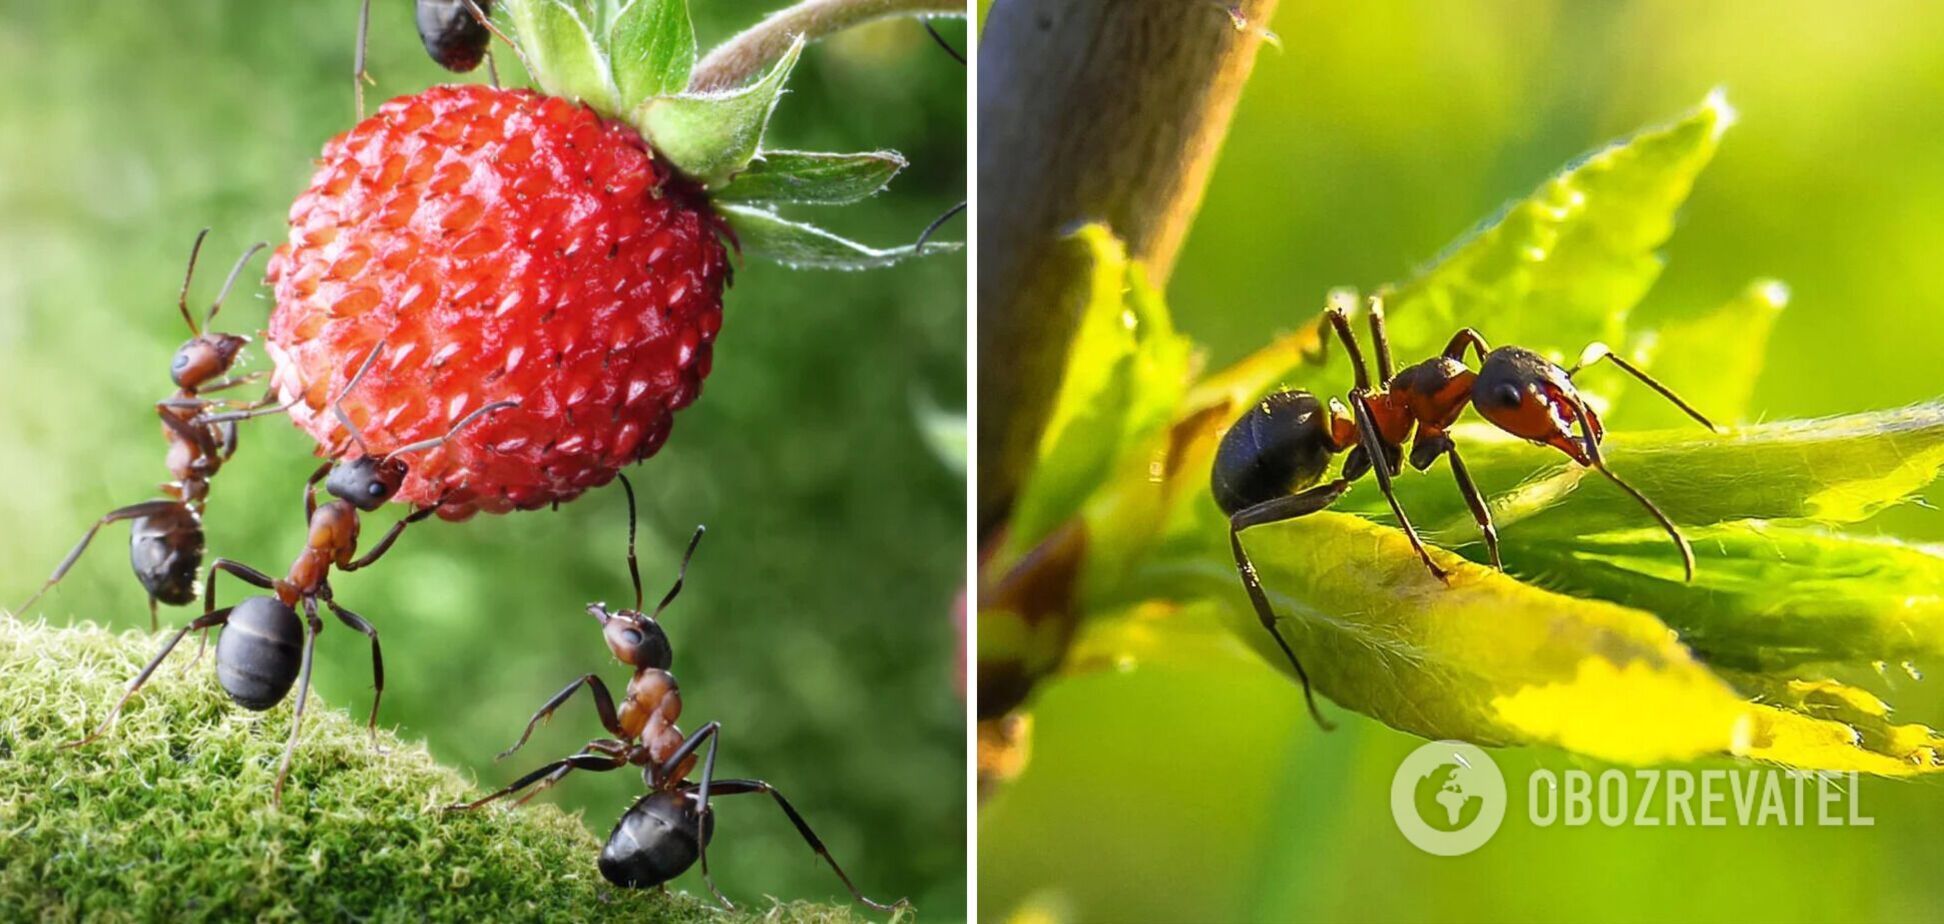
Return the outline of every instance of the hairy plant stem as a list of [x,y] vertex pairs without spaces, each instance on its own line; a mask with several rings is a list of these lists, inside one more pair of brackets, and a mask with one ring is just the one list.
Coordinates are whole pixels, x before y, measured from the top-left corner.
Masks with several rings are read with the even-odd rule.
[[1105,221],[1126,244],[1130,257],[1144,262],[1156,287],[1163,287],[1195,213],[1276,0],[1242,0],[1232,6],[1196,0],[998,0],[990,10],[980,44],[979,105],[980,260],[978,270],[979,340],[978,517],[982,537],[1001,527],[1035,454],[1087,291],[1088,261],[1079,246],[1062,246],[1061,238],[1079,221]]
[[780,58],[799,34],[810,42],[844,30],[886,18],[905,17],[964,16],[967,8],[963,0],[806,0],[776,12],[709,52],[694,70],[690,88],[691,92],[714,92],[741,86]]

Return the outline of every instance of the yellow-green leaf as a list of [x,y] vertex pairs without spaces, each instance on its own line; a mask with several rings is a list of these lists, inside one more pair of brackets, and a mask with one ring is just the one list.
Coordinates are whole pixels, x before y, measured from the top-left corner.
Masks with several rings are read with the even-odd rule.
[[[1641,764],[1715,756],[1753,757],[1807,769],[1850,769],[1889,775],[1944,770],[1937,735],[1919,726],[1872,738],[1841,721],[1753,700],[1694,656],[1667,625],[1648,612],[1543,590],[1442,552],[1436,554],[1453,575],[1449,586],[1430,576],[1399,532],[1342,514],[1325,513],[1247,532],[1244,538],[1291,644],[1300,653],[1318,690],[1342,706],[1427,738],[1455,738],[1490,744],[1548,744],[1613,762]],[[1232,630],[1277,669],[1288,670],[1247,603],[1229,558],[1224,526],[1212,503],[1203,502],[1196,517],[1143,566],[1143,586],[1153,597],[1220,600]]]
[[1894,665],[1944,656],[1944,553],[1887,537],[1846,535],[1820,528],[1746,521],[1689,530],[1698,563],[1694,582],[1686,582],[1669,555],[1667,537],[1655,527],[1572,537],[1518,538],[1506,544],[1507,558],[1538,584],[1563,592],[1615,601],[1661,614],[1689,646],[1715,664],[1770,670],[1812,663],[1841,663],[1855,666]]

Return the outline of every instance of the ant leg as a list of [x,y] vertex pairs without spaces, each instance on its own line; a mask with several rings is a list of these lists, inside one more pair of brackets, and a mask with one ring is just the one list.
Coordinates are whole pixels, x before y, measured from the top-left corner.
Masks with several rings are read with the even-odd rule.
[[1238,533],[1250,527],[1298,518],[1325,509],[1350,488],[1347,480],[1337,480],[1296,494],[1270,500],[1237,512],[1230,519],[1231,546],[1238,572],[1261,623],[1274,639],[1295,671],[1301,683],[1307,708],[1320,727],[1329,731],[1335,726],[1323,716],[1315,701],[1311,683],[1306,671],[1277,626],[1277,617],[1251,560],[1242,546]]
[[603,727],[616,736],[626,737],[627,733],[621,726],[612,696],[601,678],[590,672],[575,680],[548,700],[530,719],[522,734],[516,743],[496,756],[496,761],[504,759],[523,747],[536,727],[545,721],[579,689],[584,685],[590,689]]
[[298,399],[284,404],[271,405],[259,402],[242,410],[232,411],[211,415],[207,415],[197,418],[197,422],[206,425],[217,425],[284,413],[296,404]]
[[105,515],[94,523],[60,563],[38,591],[13,612],[23,613],[59,582],[77,561],[102,527],[114,522],[167,513],[181,506],[180,502],[171,500],[154,500],[120,508]]
[[239,376],[233,376],[208,385],[204,385],[197,389],[198,394],[208,394],[223,391],[262,380],[267,373],[264,369]]
[[407,516],[397,521],[371,550],[368,554],[356,560],[338,563],[339,569],[346,572],[358,570],[372,564],[384,555],[410,525],[432,516],[438,508],[436,505],[420,508]]
[[1479,362],[1483,363],[1489,350],[1487,343],[1477,331],[1468,327],[1458,331],[1449,342],[1441,356],[1461,363],[1467,346],[1473,349]]
[[937,44],[952,58],[962,65],[967,63],[963,54],[949,44],[946,40],[936,29],[929,18],[920,20],[923,26]]
[[299,677],[297,683],[298,693],[294,708],[291,731],[281,759],[273,790],[273,804],[281,809],[281,796],[299,738],[308,695],[316,641],[323,624],[317,613],[315,599],[305,597],[304,602],[305,616],[309,631],[302,656]]
[[365,116],[364,85],[372,80],[366,69],[368,31],[371,0],[363,0],[358,21],[357,38],[353,78],[357,121],[363,121]]
[[148,601],[151,618],[151,633],[155,632],[159,627],[159,606],[157,598],[151,593],[148,597]]
[[1454,444],[1446,449],[1452,472],[1459,489],[1479,528],[1495,569],[1504,571],[1500,553],[1498,537],[1487,503],[1470,475]]
[[495,89],[499,89],[501,85],[498,71],[496,61],[490,48],[486,50],[485,56],[488,71],[489,83]]
[[[1431,573],[1441,581],[1449,582],[1448,573],[1434,562],[1395,495],[1388,464],[1374,464],[1370,468],[1376,476],[1380,490],[1390,505],[1400,527]],[[1361,444],[1367,456],[1379,460],[1387,458],[1365,394],[1360,391],[1353,391],[1350,396],[1360,432]]]
[[751,793],[768,793],[790,819],[808,845],[826,861],[858,902],[881,912],[892,912],[909,905],[905,898],[890,904],[877,902],[863,895],[844,872],[821,841],[803,818],[780,792],[769,783],[759,780],[725,780],[714,785],[714,794],[722,796]]
[[375,728],[375,721],[384,688],[384,673],[381,649],[378,634],[373,626],[361,616],[337,604],[333,599],[326,597],[323,601],[344,624],[368,637],[372,645],[374,688],[374,700],[368,720],[368,731],[373,749],[378,750]]
[[1388,387],[1393,377],[1393,359],[1385,325],[1382,294],[1371,295],[1367,302],[1369,321],[1380,387]]
[[[520,46],[494,25],[490,17],[485,14],[474,0],[461,0],[478,23],[511,48],[529,74],[535,73],[532,63],[527,60]],[[495,67],[493,76],[497,87],[497,73]],[[488,53],[490,61],[490,47]]]
[[169,638],[154,656],[129,684],[126,690],[99,727],[84,738],[61,745],[63,749],[83,746],[97,739],[110,728],[127,702],[147,681],[171,652],[189,632],[221,625],[227,622],[233,608],[227,608],[207,613],[186,624]]
[[963,201],[949,208],[929,224],[921,233],[913,246],[913,257],[922,256],[929,241],[946,223],[966,210],[968,202]]
[[206,459],[220,456],[221,448],[207,426],[212,421],[206,416],[198,416],[188,421],[171,412],[172,409],[185,409],[191,407],[206,407],[208,402],[197,399],[172,399],[159,402],[155,405],[158,416],[165,427],[190,444]]
[[1347,312],[1341,304],[1334,301],[1325,311],[1326,319],[1334,328],[1352,362],[1355,386],[1359,390],[1367,392],[1371,389],[1371,380],[1353,330],[1348,319]]
[[1667,387],[1611,350],[1607,345],[1597,342],[1589,345],[1583,352],[1581,361],[1565,373],[1569,378],[1585,368],[1602,360],[1607,360],[1641,381],[1660,394],[1693,419],[1712,432],[1719,432],[1719,428],[1692,406]]
[[219,558],[211,564],[205,584],[205,613],[215,610],[216,578],[219,572],[226,572],[250,585],[267,590],[276,591],[276,579],[258,570],[231,560]]
[[653,778],[658,785],[669,780],[705,740],[709,746],[704,758],[700,785],[696,789],[697,806],[695,839],[697,844],[702,875],[708,888],[725,910],[734,911],[736,906],[715,886],[708,865],[704,824],[713,777],[714,767],[719,742],[720,722],[712,721],[687,737],[671,756],[654,770]]
[[471,811],[540,782],[540,789],[520,800],[519,805],[552,785],[574,769],[604,772],[622,768],[628,765],[627,759],[615,755],[583,752],[551,762],[531,772],[505,787],[472,802],[450,804],[444,811]]
[[[227,572],[253,586],[275,592],[276,581],[268,575],[241,563],[219,558],[211,564],[205,583],[205,613],[215,611],[216,579],[218,572]],[[199,662],[207,647],[209,633],[205,630],[199,642],[198,650],[190,665]]]
[[1648,498],[1617,475],[1607,465],[1600,448],[1598,419],[1577,395],[1568,395],[1573,410],[1579,419],[1587,459],[1586,464],[1600,472],[1648,511],[1674,541],[1683,560],[1685,581],[1693,582],[1695,562],[1691,546],[1669,517]]

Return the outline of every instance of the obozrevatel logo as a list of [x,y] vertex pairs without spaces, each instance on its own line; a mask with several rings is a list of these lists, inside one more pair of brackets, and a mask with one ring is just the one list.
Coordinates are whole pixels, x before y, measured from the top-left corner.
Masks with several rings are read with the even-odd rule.
[[1500,827],[1507,809],[1507,792],[1503,776],[1491,758],[1475,745],[1457,741],[1438,741],[1419,746],[1399,766],[1391,786],[1391,806],[1395,822],[1406,839],[1429,854],[1455,856],[1472,852],[1487,842]]

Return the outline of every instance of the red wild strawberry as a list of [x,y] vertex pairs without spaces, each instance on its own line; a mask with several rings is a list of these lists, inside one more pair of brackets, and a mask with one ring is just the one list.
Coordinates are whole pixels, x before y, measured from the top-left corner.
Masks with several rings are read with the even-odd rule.
[[[675,412],[695,400],[711,367],[729,269],[723,237],[739,240],[749,253],[801,267],[860,268],[888,265],[915,254],[911,247],[877,251],[777,215],[764,206],[780,203],[842,204],[874,195],[905,165],[895,153],[832,154],[761,150],[761,134],[806,38],[800,35],[757,63],[770,69],[740,89],[688,92],[697,52],[685,8],[669,2],[608,5],[605,22],[569,0],[506,0],[492,5],[518,34],[516,50],[545,93],[450,85],[395,100],[326,145],[310,186],[291,207],[289,239],[269,265],[277,302],[268,333],[277,389],[292,418],[331,457],[389,450],[443,434],[471,411],[498,400],[519,402],[411,459],[411,474],[396,498],[456,518],[568,501],[661,448]],[[380,342],[385,353],[349,394],[345,385]],[[714,88],[738,81],[717,72],[694,74],[696,86]],[[355,437],[331,409],[338,397]]]
[[341,404],[373,449],[437,437],[470,411],[493,401],[520,401],[415,459],[399,499],[418,505],[443,501],[442,516],[545,506],[607,482],[620,467],[653,454],[669,434],[673,412],[694,400],[710,368],[728,259],[699,188],[656,160],[634,128],[603,120],[589,108],[524,90],[448,85],[392,102],[326,147],[311,187],[290,210],[290,238],[269,264],[278,303],[268,331],[278,387],[294,420],[334,457],[354,447],[328,406],[381,339],[386,353]]

